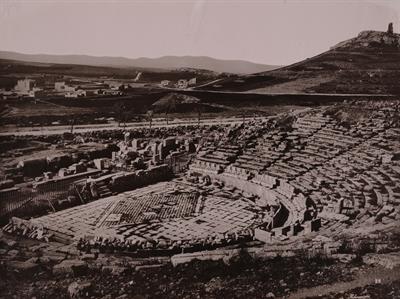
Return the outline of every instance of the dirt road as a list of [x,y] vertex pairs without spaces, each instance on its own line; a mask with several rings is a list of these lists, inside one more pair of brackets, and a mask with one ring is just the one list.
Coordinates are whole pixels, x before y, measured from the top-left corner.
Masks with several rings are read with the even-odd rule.
[[[15,135],[19,136],[28,135],[48,135],[61,134],[67,132],[71,132],[71,126],[64,126],[54,126],[32,127],[11,127],[3,126],[0,130],[0,136],[6,136]],[[73,131],[75,133],[83,133],[92,131],[111,130],[133,129],[138,128],[144,128],[149,127],[149,123],[147,122],[142,122],[126,123],[126,126],[122,125],[119,128],[117,123],[101,124],[96,124],[78,125],[74,126]],[[153,120],[152,128],[174,127],[192,125],[197,125],[198,121],[195,119],[177,119],[172,121],[169,121],[168,126],[165,120]],[[243,118],[230,117],[228,118],[214,118],[201,120],[200,125],[236,124],[243,123]],[[256,119],[259,120],[266,120],[267,117],[253,117],[245,119],[248,121]]]

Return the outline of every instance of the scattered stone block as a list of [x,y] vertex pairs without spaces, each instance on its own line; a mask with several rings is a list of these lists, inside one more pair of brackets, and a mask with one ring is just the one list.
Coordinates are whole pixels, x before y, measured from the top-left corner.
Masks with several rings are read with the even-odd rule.
[[65,259],[65,257],[64,255],[52,254],[47,254],[47,255],[40,257],[40,261],[44,263],[54,262],[58,263]]
[[333,254],[332,257],[338,259],[340,262],[345,263],[349,263],[355,259],[356,257],[356,255],[354,254]]
[[13,240],[8,240],[4,243],[6,243],[7,247],[11,248],[15,248],[17,244],[17,242]]
[[35,263],[33,263],[29,261],[22,262],[20,261],[11,261],[7,263],[7,266],[12,269],[25,275],[30,274],[37,272],[39,265]]
[[8,250],[7,254],[9,258],[10,259],[14,259],[19,255],[19,251],[14,249],[9,251]]
[[144,270],[159,268],[165,266],[162,264],[157,264],[153,265],[144,265],[136,266],[135,269],[137,271],[146,271]]
[[101,269],[106,272],[110,272],[113,275],[121,275],[128,272],[129,268],[120,266],[105,266]]
[[96,255],[91,253],[92,254],[84,254],[79,258],[82,260],[86,261],[90,260],[94,260],[96,259]]
[[88,267],[86,262],[79,260],[65,260],[58,264],[53,267],[53,274],[57,275],[60,274],[72,274],[75,276],[85,275],[87,272]]
[[31,246],[28,248],[31,252],[37,252],[41,249],[47,246],[47,244],[37,244],[39,245]]
[[25,262],[35,263],[36,264],[40,263],[40,259],[37,257],[33,257],[29,259]]
[[58,252],[67,254],[72,255],[78,255],[79,253],[79,252],[75,245],[71,244],[69,245],[67,245],[59,247],[56,251]]
[[89,282],[72,282],[68,287],[68,293],[70,297],[71,298],[75,298],[88,297],[90,293],[92,288],[92,284]]

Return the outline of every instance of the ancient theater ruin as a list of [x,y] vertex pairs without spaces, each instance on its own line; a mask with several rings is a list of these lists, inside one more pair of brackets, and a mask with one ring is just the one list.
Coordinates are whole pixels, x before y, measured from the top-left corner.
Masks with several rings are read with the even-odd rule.
[[[399,112],[398,104],[385,102],[371,103],[362,101],[349,104],[341,104],[340,109],[358,110],[365,106],[374,107],[373,112],[354,122],[343,122],[334,107],[306,109],[264,119],[232,125],[186,128],[181,135],[173,135],[177,129],[166,130],[158,137],[135,138],[128,132],[124,133],[115,148],[109,145],[111,155],[75,163],[75,173],[57,179],[45,179],[35,184],[37,189],[43,190],[66,178],[70,180],[70,200],[63,209],[60,204],[50,213],[29,219],[13,217],[5,227],[5,232],[48,241],[52,240],[72,245],[82,251],[97,252],[124,252],[141,256],[168,256],[241,246],[253,247],[261,254],[275,254],[293,252],[297,250],[319,250],[336,252],[341,245],[342,235],[367,236],[369,231],[383,229],[397,221],[400,198],[400,131],[395,115]],[[10,190],[6,193],[9,198],[22,190]],[[105,139],[100,133],[97,142]],[[29,203],[22,202],[23,206],[29,207]],[[65,164],[63,169],[73,169]],[[21,169],[28,167],[25,163]],[[79,165],[83,170],[77,171]]]

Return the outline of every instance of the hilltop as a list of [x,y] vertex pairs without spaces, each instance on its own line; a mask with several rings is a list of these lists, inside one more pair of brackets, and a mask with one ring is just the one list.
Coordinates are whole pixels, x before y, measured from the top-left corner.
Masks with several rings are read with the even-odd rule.
[[400,74],[400,35],[389,31],[385,32],[377,31],[363,31],[356,37],[340,43],[323,53],[291,65],[274,70],[240,77],[223,79],[218,82],[202,88],[208,90],[223,91],[247,92],[264,94],[275,93],[322,93],[345,94],[400,94],[400,88],[398,81]]

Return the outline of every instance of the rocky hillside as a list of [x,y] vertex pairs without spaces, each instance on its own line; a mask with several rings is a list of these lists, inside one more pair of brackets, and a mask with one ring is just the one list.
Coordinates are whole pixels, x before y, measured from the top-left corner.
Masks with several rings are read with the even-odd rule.
[[240,77],[223,79],[218,82],[202,88],[210,90],[248,92],[265,94],[272,93],[322,93],[345,94],[400,94],[400,35],[392,32],[363,31],[356,37],[338,44],[322,54],[279,69]]

